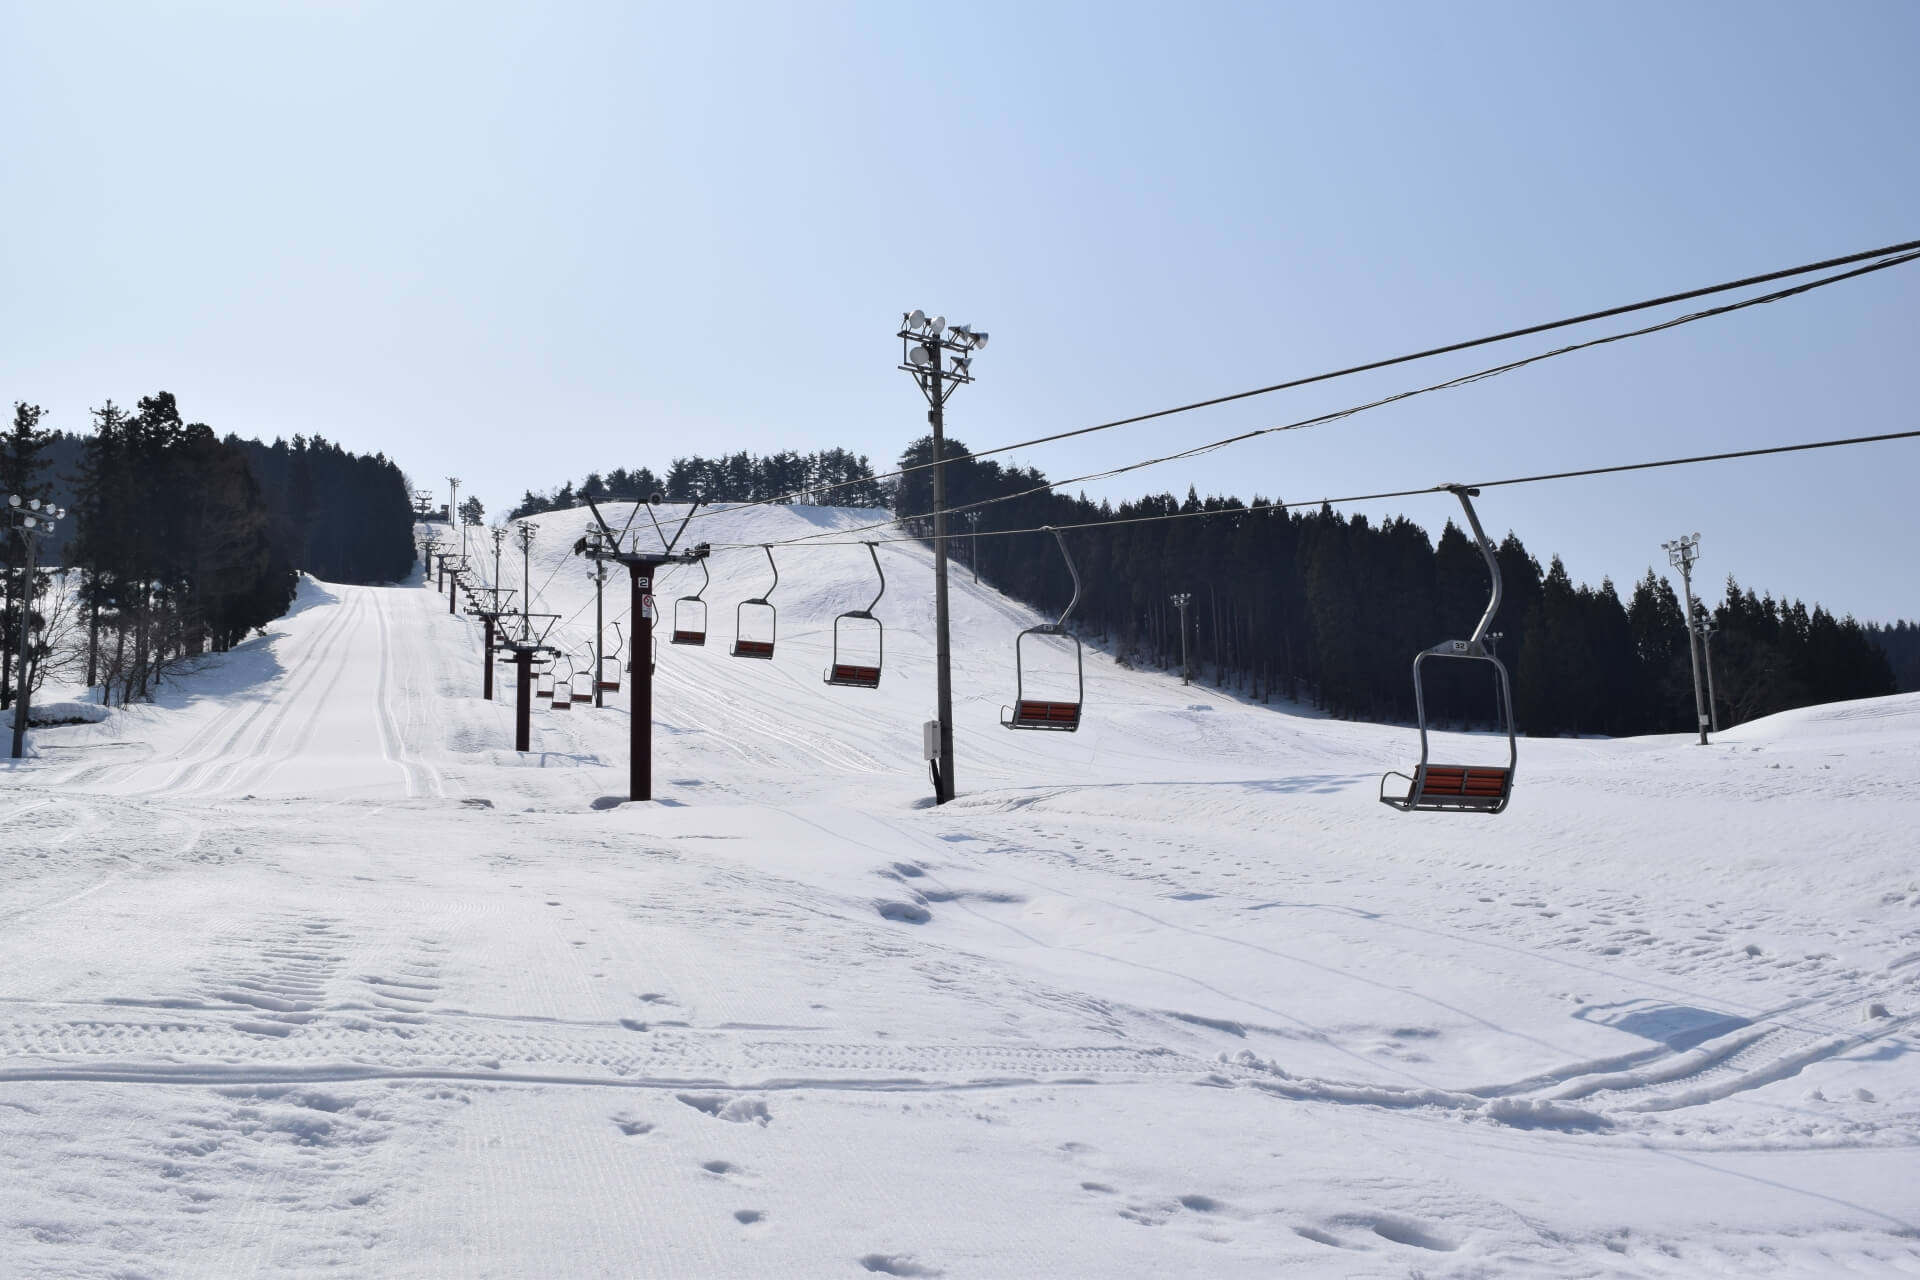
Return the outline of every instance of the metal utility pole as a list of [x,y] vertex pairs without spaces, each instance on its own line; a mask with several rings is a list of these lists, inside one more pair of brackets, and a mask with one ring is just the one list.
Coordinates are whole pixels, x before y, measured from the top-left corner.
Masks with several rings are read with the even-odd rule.
[[530,548],[538,527],[537,523],[522,520],[519,535],[520,547],[523,554],[523,579],[522,610],[523,614],[529,609],[532,601],[530,586]]
[[1693,535],[1661,544],[1669,555],[1671,565],[1680,569],[1683,577],[1686,617],[1700,745],[1708,745],[1710,717],[1704,698],[1701,656],[1695,618],[1695,603],[1691,587],[1691,567],[1699,557],[1700,534],[1696,531]]
[[67,514],[66,509],[37,498],[24,499],[18,494],[10,494],[5,498],[4,518],[0,526],[18,534],[24,545],[24,576],[21,593],[17,668],[18,678],[12,731],[11,758],[22,759],[32,691],[31,624],[38,545],[40,540],[56,533],[56,522]]
[[977,526],[980,514],[977,510],[964,513],[968,523],[970,534],[970,551],[969,558],[973,581],[976,585],[979,581],[979,572],[977,554]]
[[[955,795],[947,556],[947,529],[944,465],[943,411],[946,400],[959,385],[973,381],[969,368],[975,353],[986,346],[989,334],[959,324],[949,330],[943,316],[930,317],[917,309],[905,315],[897,335],[904,345],[900,369],[913,375],[929,404],[933,501],[936,625],[937,758],[934,774],[937,804],[949,803]],[[943,357],[951,352],[952,366],[943,368]]]
[[[710,555],[710,545],[701,542],[686,552],[674,551],[699,503],[697,499],[671,541],[654,519],[654,526],[660,535],[661,551],[639,552],[639,533],[635,534],[626,551],[621,549],[622,534],[615,534],[590,498],[588,503],[603,536],[586,552],[598,561],[613,560],[629,568],[631,596],[630,613],[636,638],[635,655],[631,665],[633,694],[630,703],[630,801],[652,800],[652,768],[651,745],[653,670],[649,655],[638,642],[649,637],[645,622],[645,600],[652,591],[656,573],[662,564],[690,564]],[[653,494],[644,505],[652,516],[651,507],[661,500]]]
[[457,528],[460,532],[460,551],[464,553],[466,545],[465,531],[457,511],[457,493],[460,483],[458,477],[448,477],[450,488],[450,496],[448,510],[450,540],[453,533]]
[[1190,666],[1188,658],[1188,630],[1187,611],[1191,601],[1191,593],[1183,592],[1170,595],[1170,601],[1179,609],[1180,619],[1183,685],[1190,685]]
[[506,534],[506,529],[502,526],[497,526],[490,530],[494,548],[494,572],[492,578],[492,585],[497,587],[500,582],[502,545]]

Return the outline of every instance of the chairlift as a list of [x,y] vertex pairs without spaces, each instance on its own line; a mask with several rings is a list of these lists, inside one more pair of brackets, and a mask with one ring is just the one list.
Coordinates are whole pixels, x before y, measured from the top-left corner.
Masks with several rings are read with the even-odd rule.
[[[556,660],[551,706],[552,710],[571,710],[573,702],[572,689],[575,672],[574,664],[570,655],[561,654]],[[558,662],[563,658],[568,669],[564,678],[559,676],[557,670]]]
[[[837,686],[863,688],[877,688],[880,680],[884,640],[884,627],[872,612],[885,592],[885,578],[878,561],[875,544],[868,541],[867,545],[880,581],[880,590],[865,609],[848,611],[837,616],[834,623],[832,663],[824,674],[824,683]],[[870,631],[872,638],[872,665],[851,660],[843,635],[843,624],[855,620],[857,631]],[[862,621],[872,623],[871,629],[857,625]]]
[[[1457,485],[1445,485],[1462,503],[1475,541],[1488,566],[1492,586],[1490,602],[1469,640],[1449,640],[1419,653],[1412,661],[1421,757],[1411,776],[1392,770],[1381,778],[1380,801],[1402,811],[1453,811],[1498,814],[1508,807],[1517,760],[1517,748],[1509,676],[1504,664],[1485,644],[1487,632],[1502,599],[1502,581],[1493,545],[1486,536],[1469,499],[1480,491]],[[1422,663],[1434,657],[1490,662],[1497,676],[1497,705],[1504,722],[1510,757],[1504,767],[1430,763]],[[1385,791],[1387,778],[1404,778],[1410,783],[1404,795],[1390,796]]]
[[710,585],[710,573],[703,558],[699,561],[704,577],[703,584],[700,590],[692,595],[678,598],[674,606],[674,624],[670,637],[673,644],[704,646],[707,630],[707,606],[703,598],[704,592]]
[[591,704],[594,700],[594,681],[588,675],[596,670],[590,649],[575,663],[575,676],[571,683],[571,701],[576,704],[581,703]]
[[617,621],[612,624],[616,634],[616,642],[612,654],[603,654],[599,664],[598,681],[598,688],[604,692],[620,692],[622,666],[620,656],[624,648],[624,636]]
[[[1038,625],[1021,632],[1016,639],[1016,699],[1012,708],[1002,707],[1000,720],[1003,726],[1012,729],[1048,730],[1072,732],[1079,728],[1084,692],[1084,668],[1080,642],[1064,626],[1079,601],[1082,586],[1076,568],[1060,531],[1050,526],[1045,530],[1053,533],[1066,560],[1073,583],[1073,597],[1056,622]],[[1061,636],[1072,644],[1076,673],[1076,692],[1073,700],[1028,697],[1027,671],[1021,648],[1030,636]]]
[[[778,581],[778,570],[771,553],[770,545],[762,544],[774,576],[772,584],[762,596],[743,601],[736,610],[736,638],[730,656],[771,660],[774,654],[777,625],[777,610],[767,600]],[[764,617],[765,639],[749,639],[745,631],[750,617],[746,611],[749,606],[755,606],[755,618]]]
[[530,663],[530,672],[535,679],[534,697],[549,700],[555,696],[556,684],[556,671],[552,659],[537,655]]

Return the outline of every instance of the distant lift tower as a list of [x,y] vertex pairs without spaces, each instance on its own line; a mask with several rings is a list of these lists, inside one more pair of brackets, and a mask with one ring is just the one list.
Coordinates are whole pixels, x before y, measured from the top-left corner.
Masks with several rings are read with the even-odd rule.
[[1707,745],[1710,722],[1703,685],[1700,643],[1696,625],[1696,608],[1691,586],[1691,566],[1699,558],[1700,533],[1696,533],[1662,544],[1669,555],[1671,565],[1682,572],[1685,601],[1685,609],[1700,745]]

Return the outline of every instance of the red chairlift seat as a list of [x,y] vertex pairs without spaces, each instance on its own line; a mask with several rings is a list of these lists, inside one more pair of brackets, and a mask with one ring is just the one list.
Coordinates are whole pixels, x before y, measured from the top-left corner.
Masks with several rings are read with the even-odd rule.
[[[886,589],[884,574],[879,565],[875,544],[868,542],[867,546],[880,582],[880,590],[865,609],[847,611],[837,616],[834,621],[832,662],[822,677],[825,683],[839,687],[878,688],[884,653],[884,628],[873,612]],[[851,619],[857,627],[861,621],[872,623],[873,647],[873,660],[871,664],[854,661],[845,651],[843,628]]]

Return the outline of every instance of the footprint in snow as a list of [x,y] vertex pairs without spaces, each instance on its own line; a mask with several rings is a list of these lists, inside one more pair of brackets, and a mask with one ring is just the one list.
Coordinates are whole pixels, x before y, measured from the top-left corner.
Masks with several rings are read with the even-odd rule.
[[868,1272],[901,1277],[936,1277],[944,1274],[939,1270],[916,1262],[911,1255],[887,1255],[872,1253],[857,1260]]
[[730,1098],[716,1094],[676,1094],[677,1100],[705,1114],[733,1123],[756,1123],[763,1126],[770,1124],[771,1114],[763,1099],[755,1098]]

